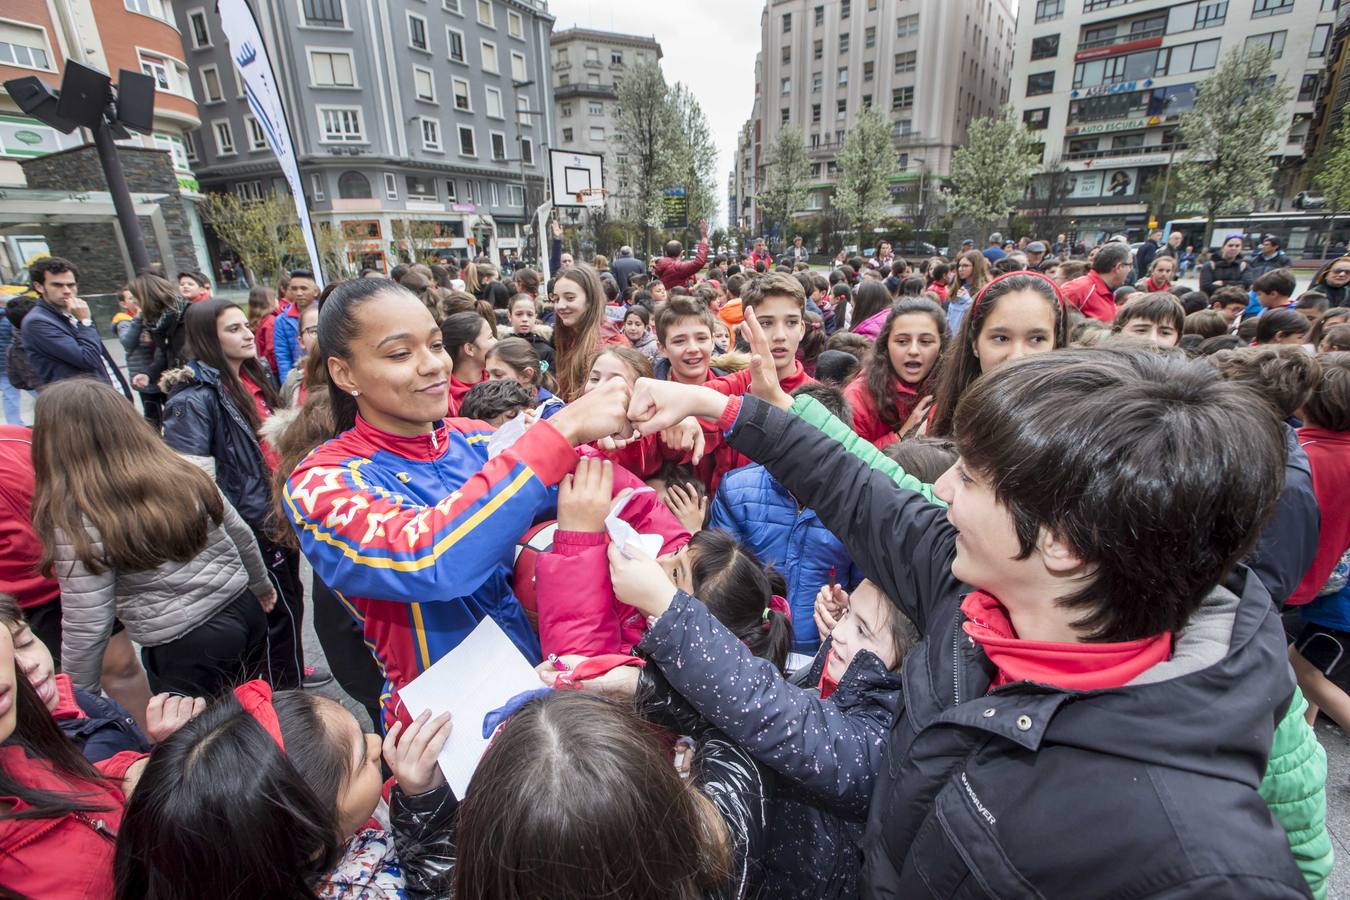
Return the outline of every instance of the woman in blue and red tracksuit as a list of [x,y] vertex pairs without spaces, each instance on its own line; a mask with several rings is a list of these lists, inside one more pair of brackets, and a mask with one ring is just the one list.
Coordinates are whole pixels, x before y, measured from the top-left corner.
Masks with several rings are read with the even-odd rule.
[[515,444],[489,459],[490,427],[471,420],[447,418],[451,364],[435,321],[418,298],[385,279],[358,279],[338,286],[320,313],[319,331],[339,435],[309,455],[288,479],[284,501],[302,548],[318,575],[357,618],[386,678],[385,718],[391,724],[397,713],[396,691],[456,646],[486,616],[491,616],[530,660],[539,661],[540,646],[509,584],[515,542],[552,503],[552,488],[575,467],[578,457],[572,446],[625,430],[628,387],[619,380],[578,400],[547,421],[535,422]]

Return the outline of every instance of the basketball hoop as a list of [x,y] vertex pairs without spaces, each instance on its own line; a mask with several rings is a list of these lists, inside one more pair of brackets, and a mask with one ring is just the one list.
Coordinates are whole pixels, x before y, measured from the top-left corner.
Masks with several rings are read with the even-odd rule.
[[605,203],[605,198],[608,192],[605,188],[593,188],[579,191],[575,193],[573,198],[576,204],[582,206],[589,208],[594,208],[603,207]]

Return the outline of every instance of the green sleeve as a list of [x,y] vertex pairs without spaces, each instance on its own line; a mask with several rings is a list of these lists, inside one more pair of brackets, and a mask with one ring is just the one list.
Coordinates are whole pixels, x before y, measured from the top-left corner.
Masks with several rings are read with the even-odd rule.
[[1294,857],[1316,900],[1325,900],[1328,880],[1333,864],[1333,847],[1326,826],[1326,807],[1325,784],[1327,772],[1326,754],[1305,718],[1307,703],[1300,690],[1296,688],[1288,710],[1275,732],[1267,769],[1259,790],[1275,818],[1286,832]]
[[790,411],[795,416],[806,422],[840,443],[851,453],[872,468],[883,472],[901,487],[918,493],[931,503],[944,507],[946,503],[935,495],[930,484],[926,484],[909,475],[896,463],[835,416],[813,397],[806,395],[796,397]]

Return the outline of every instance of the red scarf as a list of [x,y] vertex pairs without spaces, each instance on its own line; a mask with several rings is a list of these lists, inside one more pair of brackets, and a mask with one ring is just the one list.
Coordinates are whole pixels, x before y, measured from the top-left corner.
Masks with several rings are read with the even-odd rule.
[[838,681],[830,677],[827,669],[823,670],[819,684],[821,699],[828,699],[838,686]]
[[1168,292],[1171,286],[1168,284],[1159,285],[1155,283],[1151,276],[1146,280],[1146,286],[1149,292]]
[[1151,667],[1169,658],[1172,634],[1166,632],[1153,637],[1128,642],[1106,643],[1083,643],[1021,640],[1017,637],[1006,611],[996,598],[977,590],[965,597],[960,608],[967,618],[962,628],[985,652],[998,669],[990,689],[1016,681],[1032,681],[1067,690],[1093,690],[1123,686]]

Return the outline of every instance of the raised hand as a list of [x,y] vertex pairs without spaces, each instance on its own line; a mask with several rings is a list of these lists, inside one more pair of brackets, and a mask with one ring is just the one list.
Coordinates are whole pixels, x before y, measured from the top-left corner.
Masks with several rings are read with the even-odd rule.
[[623,379],[612,379],[567,405],[548,421],[574,446],[613,436],[617,441],[625,441],[633,434],[629,421],[630,391]]
[[697,465],[702,458],[706,444],[706,436],[698,420],[692,417],[687,417],[675,425],[663,430],[659,435],[663,444],[672,450],[683,453],[687,452],[691,454],[691,463]]
[[667,486],[665,502],[667,506],[685,528],[692,534],[702,530],[706,520],[708,503],[707,497],[688,485],[671,484]]
[[815,600],[813,616],[820,638],[824,640],[832,632],[848,605],[849,594],[836,584],[829,584],[821,587]]
[[615,595],[619,600],[633,607],[645,616],[658,616],[668,608],[676,593],[676,588],[657,561],[649,558],[642,558],[641,551],[634,548],[636,558],[631,559],[615,544],[611,543],[608,548],[611,581]]
[[744,327],[752,353],[751,368],[752,374],[751,393],[763,400],[784,409],[789,409],[792,404],[791,397],[781,388],[769,341],[755,315],[753,308],[747,307],[744,311]]
[[614,502],[613,491],[613,463],[607,460],[584,458],[579,461],[575,472],[565,476],[559,487],[558,504],[558,528],[563,531],[601,533],[605,531],[605,519]]
[[[640,434],[647,435],[661,432],[676,425],[689,415],[715,422],[725,410],[729,398],[709,388],[647,378],[639,378],[634,386],[627,412],[628,421]],[[554,421],[565,412],[566,408],[554,416]]]
[[146,735],[152,743],[159,743],[171,735],[205,709],[206,701],[199,697],[188,697],[164,693],[153,695],[147,707],[146,718]]
[[429,710],[420,715],[404,730],[402,721],[396,722],[384,739],[382,749],[385,760],[404,793],[411,796],[423,794],[440,786],[445,780],[436,759],[451,734],[452,724],[450,713],[443,713],[433,719]]

